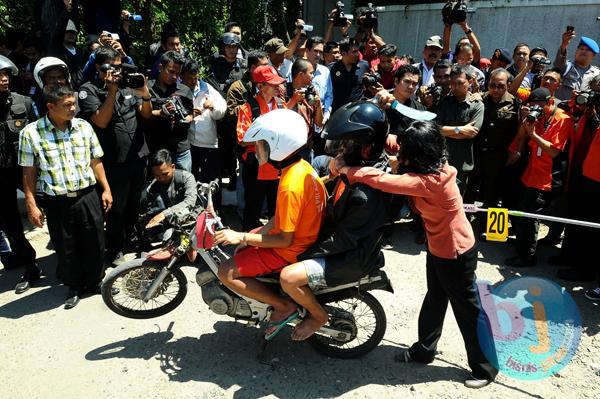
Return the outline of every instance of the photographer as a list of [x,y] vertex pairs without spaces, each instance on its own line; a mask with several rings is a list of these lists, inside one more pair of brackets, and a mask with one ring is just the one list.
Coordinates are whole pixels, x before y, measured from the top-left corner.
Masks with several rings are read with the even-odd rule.
[[483,121],[484,109],[483,103],[469,93],[469,88],[473,83],[473,78],[466,66],[454,65],[450,74],[452,94],[444,98],[436,108],[437,116],[436,120],[441,126],[441,132],[445,136],[449,155],[449,164],[457,169],[457,182],[460,192],[464,196],[468,180],[468,176],[474,165],[473,152],[473,139],[478,133]]
[[188,134],[189,127],[193,117],[193,93],[188,87],[178,82],[185,59],[178,53],[174,51],[167,51],[161,56],[157,81],[149,81],[148,85],[152,98],[152,117],[147,124],[147,138],[150,151],[156,151],[164,147],[170,151],[174,162],[178,168],[191,172],[192,164]]
[[567,61],[567,48],[572,39],[576,36],[573,28],[569,26],[567,30],[562,36],[562,41],[554,61],[554,66],[563,70],[563,81],[561,86],[556,93],[556,97],[561,100],[569,100],[573,90],[580,91],[584,91],[589,90],[589,83],[595,76],[600,75],[600,69],[592,64],[594,58],[600,51],[600,49],[596,41],[588,37],[581,37],[575,53],[575,59],[572,61]]
[[345,14],[343,10],[344,8],[344,4],[340,0],[336,4],[336,8],[331,11],[328,15],[327,25],[326,30],[324,37],[324,41],[327,43],[334,41],[334,27],[340,28],[340,34],[342,38],[348,38],[348,32],[352,24],[351,20]]
[[138,117],[151,118],[152,108],[150,94],[143,75],[136,75],[140,87],[134,88],[125,86],[129,83],[128,74],[122,69],[121,56],[113,47],[103,46],[97,50],[95,55],[96,79],[81,85],[79,95],[80,117],[89,121],[94,128],[104,152],[102,159],[107,179],[113,195],[113,208],[106,216],[107,239],[106,244],[106,265],[118,264],[121,260],[126,239],[135,222],[139,201],[145,178],[145,171],[148,152],[144,136],[142,124],[138,122]]
[[[467,10],[466,4],[461,1],[459,2],[454,2],[450,1],[442,8],[442,16],[444,25],[443,38],[443,58],[449,59],[452,62],[456,62],[455,58],[460,48],[464,44],[471,44],[473,49],[473,65],[478,66],[481,55],[481,47],[475,34],[466,22]],[[457,43],[454,52],[450,51],[450,45],[452,26],[454,24],[458,24],[466,36],[461,37]]]
[[[121,43],[117,40],[113,38],[112,34],[105,31],[100,34],[98,39],[98,43],[102,46],[110,47],[119,53],[119,55],[123,64],[135,65],[133,59],[127,55]],[[96,53],[95,51],[91,53],[87,62],[83,69],[82,76],[82,83],[88,82],[94,78],[97,72],[96,67]]]
[[527,92],[531,92],[535,88],[540,87],[541,81],[541,76],[545,68],[551,64],[551,61],[547,59],[547,51],[543,48],[537,47],[530,51],[529,59],[525,65],[514,78],[514,79],[509,89],[510,94],[517,95],[520,89],[525,89],[522,95]]
[[[563,151],[568,140],[573,131],[574,125],[573,118],[551,101],[551,94],[547,88],[537,88],[530,94],[528,101],[528,107],[523,107],[525,117],[522,121],[517,135],[509,148],[511,153],[508,162],[513,163],[528,150],[529,156],[526,168],[520,179],[525,189],[517,210],[539,214],[543,209],[552,186],[552,172],[553,160]],[[536,239],[539,225],[539,221],[526,218],[515,219],[517,256],[506,259],[505,264],[515,267],[524,267],[536,265],[535,255],[537,243]]]
[[452,68],[452,64],[447,59],[441,59],[434,65],[433,70],[434,83],[428,86],[421,86],[417,93],[417,97],[420,103],[430,111],[436,108],[442,99],[446,97],[450,92],[451,86],[450,76]]
[[306,146],[300,153],[308,163],[312,163],[314,155],[313,146],[313,138],[315,130],[315,126],[319,129],[323,127],[324,116],[320,97],[312,84],[314,70],[312,63],[305,59],[297,59],[292,66],[292,82],[287,83],[287,96],[286,94],[287,107],[301,115],[307,124],[308,130],[308,137]]

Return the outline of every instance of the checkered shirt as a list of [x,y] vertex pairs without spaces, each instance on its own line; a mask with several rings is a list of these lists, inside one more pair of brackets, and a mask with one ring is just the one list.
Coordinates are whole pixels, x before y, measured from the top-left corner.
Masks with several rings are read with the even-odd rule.
[[28,124],[20,133],[18,163],[24,167],[37,167],[38,175],[36,191],[51,196],[62,195],[84,189],[95,184],[96,180],[91,165],[91,160],[102,157],[103,152],[92,126],[88,122],[75,117],[66,131],[59,131],[45,115],[36,122]]

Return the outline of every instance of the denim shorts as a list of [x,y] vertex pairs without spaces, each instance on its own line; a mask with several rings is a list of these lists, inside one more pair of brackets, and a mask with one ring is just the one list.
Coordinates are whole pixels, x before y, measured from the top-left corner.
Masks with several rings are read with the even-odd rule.
[[325,278],[325,267],[326,263],[324,258],[315,258],[302,261],[307,275],[309,289],[310,288],[313,290],[327,286]]

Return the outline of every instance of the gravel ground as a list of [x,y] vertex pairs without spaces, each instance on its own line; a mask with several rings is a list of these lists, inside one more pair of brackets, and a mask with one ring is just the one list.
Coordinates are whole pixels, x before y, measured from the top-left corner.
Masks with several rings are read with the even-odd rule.
[[[4,398],[80,398],[84,396],[99,398],[247,398],[270,397],[294,398],[333,397],[401,397],[482,398],[495,397],[578,398],[597,397],[600,393],[600,306],[584,299],[583,292],[589,285],[568,284],[564,286],[572,294],[580,309],[583,327],[579,349],[571,362],[557,375],[538,381],[522,381],[499,375],[496,383],[477,391],[466,389],[462,382],[468,375],[463,342],[451,311],[449,311],[435,361],[428,366],[394,363],[393,354],[415,341],[417,331],[417,316],[425,293],[424,248],[413,243],[413,234],[403,225],[399,225],[393,237],[394,250],[385,251],[386,271],[394,284],[395,294],[378,291],[373,292],[384,306],[388,320],[387,331],[383,342],[364,358],[353,360],[340,360],[323,357],[306,344],[292,342],[287,331],[276,338],[269,351],[270,365],[258,362],[259,330],[211,313],[201,299],[199,288],[194,283],[194,269],[184,270],[190,282],[188,295],[181,306],[165,316],[149,320],[130,320],[111,313],[98,296],[86,298],[73,310],[65,311],[62,307],[66,290],[54,277],[55,258],[46,229],[37,229],[27,233],[38,252],[39,262],[48,275],[26,294],[15,296],[13,289],[21,271],[0,271],[0,346],[3,360],[0,364],[0,384]],[[495,283],[519,274],[501,265],[504,258],[513,254],[509,244],[484,243],[480,246],[478,278]],[[556,268],[541,262],[538,266],[527,270],[527,274],[553,278]],[[544,260],[557,249],[541,248],[540,259]]]

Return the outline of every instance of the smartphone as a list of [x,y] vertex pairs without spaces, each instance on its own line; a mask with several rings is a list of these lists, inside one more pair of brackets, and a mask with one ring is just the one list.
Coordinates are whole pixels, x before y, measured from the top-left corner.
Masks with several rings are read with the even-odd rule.
[[567,26],[566,31],[569,32],[574,32],[575,29],[574,26],[569,26],[571,25]]

